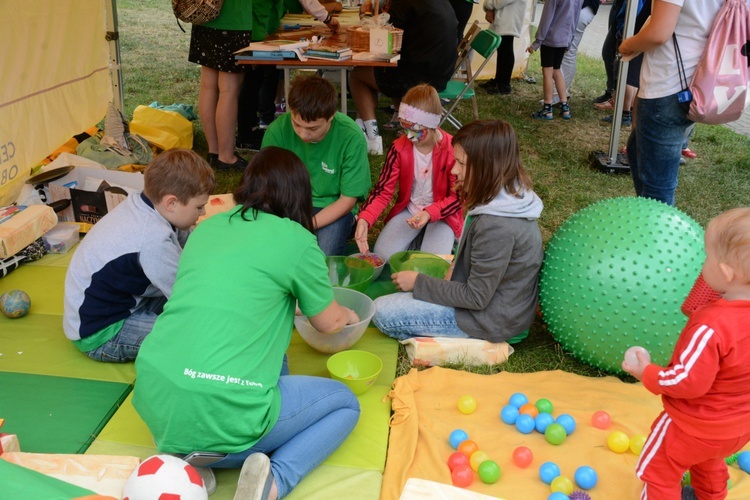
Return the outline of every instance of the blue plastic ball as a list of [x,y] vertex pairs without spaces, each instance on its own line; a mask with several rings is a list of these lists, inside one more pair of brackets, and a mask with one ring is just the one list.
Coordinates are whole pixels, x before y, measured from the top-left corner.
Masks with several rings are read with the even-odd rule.
[[580,466],[576,471],[574,477],[576,483],[580,488],[584,490],[588,490],[592,488],[597,484],[598,480],[598,476],[595,470],[588,466]]
[[739,453],[737,457],[737,463],[741,470],[745,472],[750,474],[750,451],[744,451]]
[[509,399],[509,404],[518,408],[529,402],[529,401],[526,395],[522,393],[514,393]]
[[449,442],[452,448],[457,449],[459,444],[464,441],[469,439],[468,433],[461,429],[456,429],[452,431],[449,437]]
[[680,309],[699,273],[705,258],[702,227],[687,215],[675,208],[651,199],[636,197],[621,197],[597,202],[575,213],[555,233],[546,246],[540,281],[540,303],[544,320],[554,338],[578,359],[607,371],[621,373],[622,354],[632,345],[644,346],[650,353],[655,364],[666,365],[678,336],[686,321]]
[[558,423],[564,427],[568,436],[569,436],[575,431],[576,427],[576,421],[571,415],[567,414],[560,414],[555,420],[556,423]]
[[506,424],[512,425],[515,424],[519,414],[518,408],[512,405],[507,405],[502,408],[500,413],[500,417],[502,421]]
[[540,478],[544,483],[549,484],[551,483],[553,479],[560,475],[560,470],[557,464],[553,462],[545,462],[540,466],[539,473]]
[[568,496],[561,492],[553,492],[548,496],[548,500],[569,500]]
[[529,415],[525,414],[520,414],[516,420],[515,424],[518,431],[524,434],[528,434],[534,431],[535,427],[535,422],[534,418]]
[[548,413],[539,413],[535,420],[535,427],[538,433],[544,433],[546,429],[549,425],[555,421],[554,417]]

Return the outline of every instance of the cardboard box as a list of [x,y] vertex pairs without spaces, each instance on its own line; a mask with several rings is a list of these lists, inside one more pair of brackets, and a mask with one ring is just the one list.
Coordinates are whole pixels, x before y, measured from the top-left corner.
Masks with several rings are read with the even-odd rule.
[[52,202],[63,200],[70,200],[72,204],[57,214],[60,222],[81,222],[94,224],[129,195],[143,190],[143,174],[84,167],[77,167],[66,175],[49,183],[50,198]]
[[6,207],[0,207],[0,259],[12,257],[24,248],[32,243],[56,225],[58,220],[53,209],[45,205],[14,205]]

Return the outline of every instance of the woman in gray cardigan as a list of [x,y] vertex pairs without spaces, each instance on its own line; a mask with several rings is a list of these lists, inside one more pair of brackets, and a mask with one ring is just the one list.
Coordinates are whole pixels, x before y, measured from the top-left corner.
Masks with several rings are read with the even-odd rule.
[[453,138],[455,161],[452,173],[457,176],[459,191],[467,217],[453,266],[444,280],[411,271],[401,271],[392,275],[392,281],[401,292],[376,299],[375,325],[386,335],[401,340],[413,337],[437,337],[476,338],[494,342],[506,341],[528,329],[535,315],[538,291],[538,275],[543,259],[542,239],[537,220],[543,208],[542,202],[532,189],[532,184],[520,162],[519,148],[514,130],[508,123],[498,120],[484,120],[466,124]]

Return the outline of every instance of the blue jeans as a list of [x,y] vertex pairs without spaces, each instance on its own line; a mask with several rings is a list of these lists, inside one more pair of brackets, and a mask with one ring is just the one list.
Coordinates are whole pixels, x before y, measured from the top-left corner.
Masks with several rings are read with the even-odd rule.
[[381,332],[397,340],[403,340],[414,337],[439,337],[472,338],[459,328],[456,321],[455,308],[431,303],[413,298],[412,292],[406,293],[397,293],[379,297],[375,302],[376,312],[372,321]]
[[630,135],[627,145],[628,159],[636,193],[640,197],[652,198],[674,206],[682,146],[686,130],[692,123],[678,101],[676,94],[661,98],[651,99],[638,98],[636,105],[636,123]]
[[[344,255],[346,242],[352,232],[354,221],[354,217],[350,211],[343,217],[324,227],[318,229],[316,233],[319,246],[326,256],[339,255]],[[314,214],[320,212],[323,208],[314,208]]]
[[359,403],[356,397],[344,384],[330,379],[307,376],[281,376],[278,384],[281,395],[281,408],[279,417],[272,430],[251,448],[243,452],[228,455],[223,459],[211,465],[212,468],[240,468],[248,455],[259,452],[270,456],[272,472],[281,498],[289,494],[296,485],[339,447],[355,427],[360,413]]
[[105,362],[121,363],[135,360],[142,342],[151,331],[158,316],[162,311],[167,299],[163,296],[143,300],[139,308],[126,319],[120,331],[106,343],[95,349],[86,353],[88,357],[95,360]]

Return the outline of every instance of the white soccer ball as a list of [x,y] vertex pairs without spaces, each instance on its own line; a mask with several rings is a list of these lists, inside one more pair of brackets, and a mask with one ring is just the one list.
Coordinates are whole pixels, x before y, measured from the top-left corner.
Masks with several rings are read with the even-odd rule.
[[185,461],[170,455],[154,455],[142,461],[140,465],[132,472],[123,489],[123,500],[208,500],[208,495],[202,478],[196,469]]

